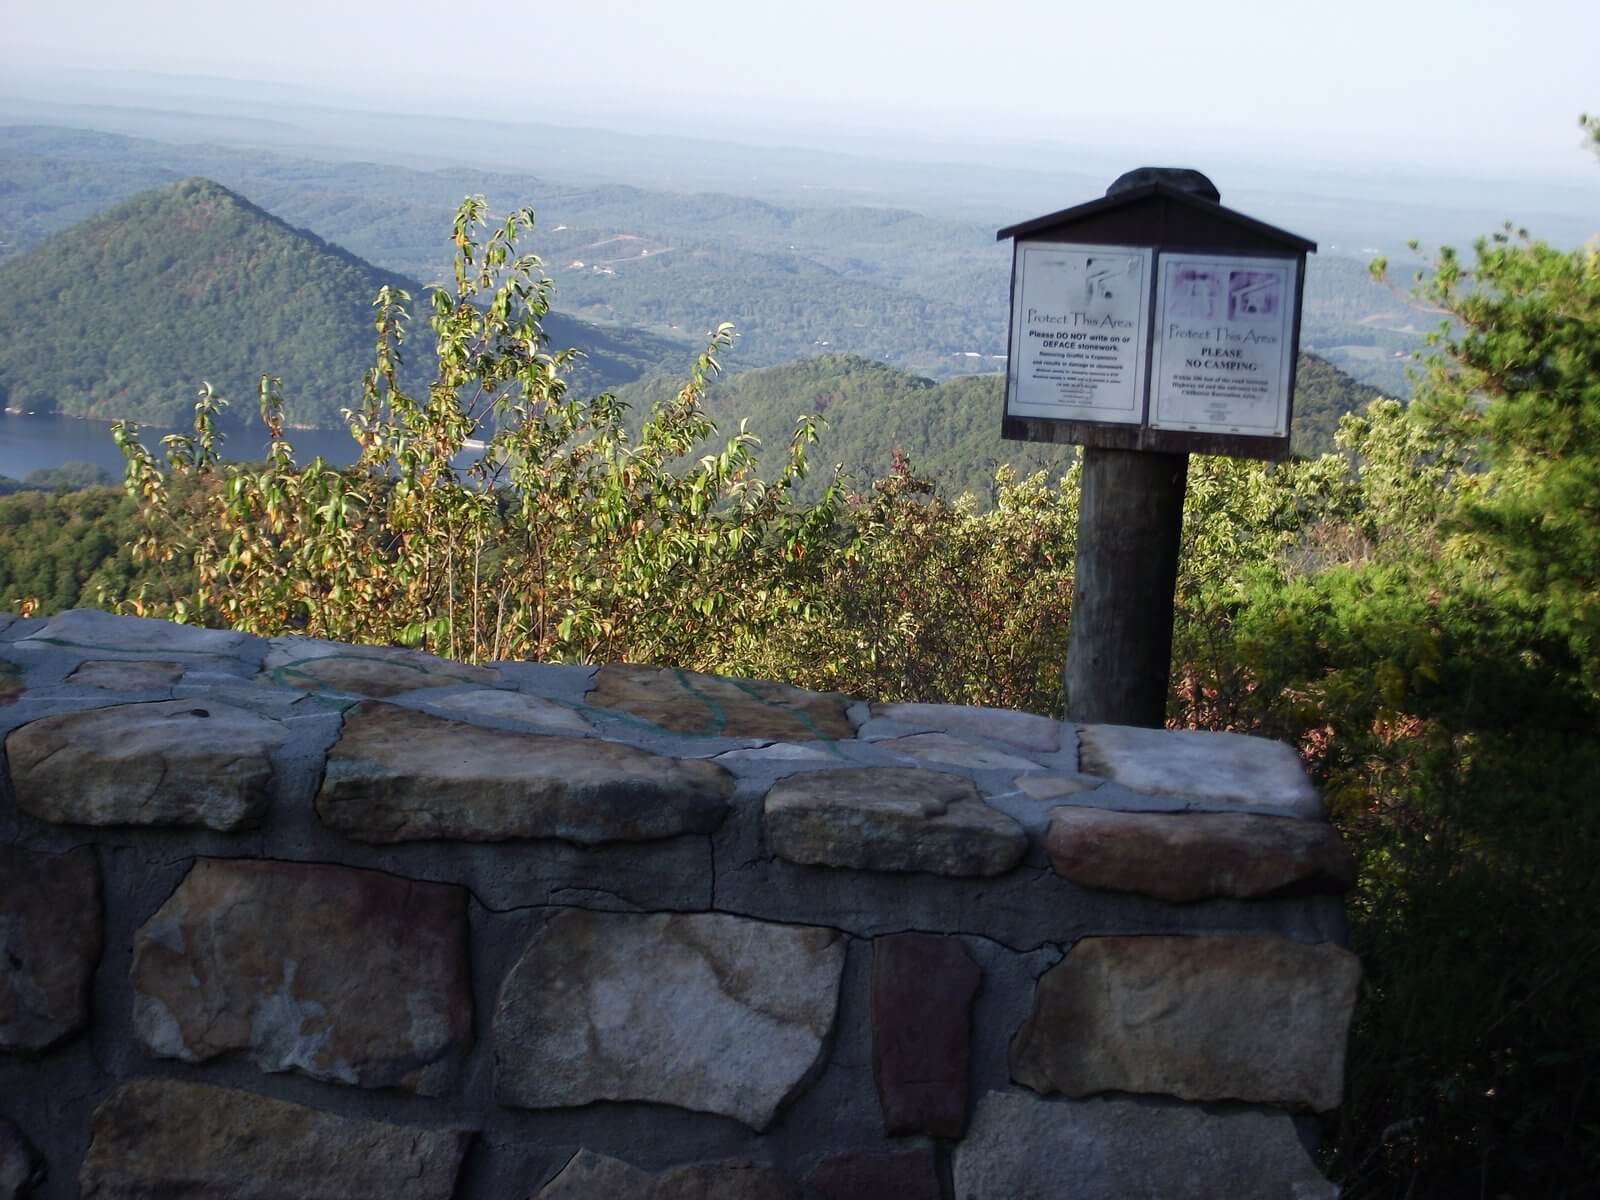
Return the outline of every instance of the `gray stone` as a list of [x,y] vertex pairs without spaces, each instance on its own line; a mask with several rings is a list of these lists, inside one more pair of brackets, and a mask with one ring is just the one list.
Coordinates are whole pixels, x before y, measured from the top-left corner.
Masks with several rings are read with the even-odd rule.
[[908,736],[927,731],[914,725],[880,717],[872,717],[866,705],[859,705],[859,709],[866,709],[868,715],[857,728],[856,739],[863,743],[875,743],[887,739]]
[[286,637],[272,640],[262,665],[262,678],[280,686],[382,698],[418,690],[462,684],[494,685],[499,680],[495,671],[453,662],[418,650],[381,647],[361,647],[321,640]]
[[767,1128],[779,1108],[820,1070],[834,1022],[846,949],[845,937],[833,930],[775,924],[714,913],[631,915],[568,910],[557,913],[534,935],[502,986],[495,1013],[496,1091],[500,1103],[531,1108],[574,1107],[602,1100],[650,1101],[732,1117],[757,1130]]
[[77,609],[54,615],[44,625],[16,643],[17,647],[31,649],[49,645],[61,645],[134,655],[158,653],[233,655],[247,644],[247,635],[225,630],[208,629],[166,621],[122,616],[95,609]]
[[846,714],[847,701],[837,694],[812,692],[783,683],[704,675],[683,670],[636,666],[613,665],[600,668],[586,700],[590,705],[625,712],[669,731],[710,736],[764,738],[792,741],[853,737],[856,729]]
[[1037,764],[1017,756],[974,744],[941,732],[933,732],[883,740],[874,743],[877,747],[925,763],[957,766],[975,770],[1043,770]]
[[883,1149],[852,1149],[833,1154],[816,1163],[803,1177],[805,1200],[943,1200],[935,1154],[930,1144]]
[[715,830],[724,817],[733,788],[733,777],[714,763],[663,757],[611,741],[486,729],[387,704],[365,702],[347,714],[339,740],[330,753],[315,808],[326,825],[358,840],[385,843],[443,838],[472,841],[496,841],[517,838],[558,838],[582,844],[621,840],[650,840]]
[[1355,861],[1336,831],[1326,824],[1275,817],[1238,814],[1188,813],[1177,814],[1135,813],[1064,807],[1052,811],[1046,846],[1057,873],[1081,886],[1139,893],[1178,903],[1215,897],[1254,898],[1287,889],[1345,891],[1355,880]]
[[1323,804],[1293,748],[1281,742],[1229,733],[1163,730],[1107,725],[1085,725],[1079,731],[1080,767],[1084,772],[1109,778],[1137,792],[1187,798],[1193,807],[1246,812],[1262,812],[1317,820],[1324,816]]
[[569,707],[540,697],[503,690],[483,689],[437,696],[428,700],[428,705],[464,719],[482,718],[513,724],[530,729],[579,737],[593,736],[595,731],[591,725]]
[[901,933],[874,939],[871,996],[873,1072],[886,1132],[891,1136],[919,1133],[958,1140],[966,1129],[971,1032],[971,1008],[983,975],[956,938],[917,933]]
[[1309,945],[1267,936],[1084,937],[1037,984],[1032,1012],[1011,1043],[1012,1079],[1038,1091],[1079,1097],[1106,1091],[1162,1093],[1188,1100],[1239,1100],[1328,1111],[1340,1104],[1347,1036],[1361,972],[1355,955],[1332,944]]
[[970,736],[1002,741],[1026,749],[1046,753],[1060,750],[1062,743],[1064,726],[1053,719],[1021,711],[961,705],[909,703],[872,704],[871,712],[875,716],[963,737]]
[[68,676],[66,683],[106,690],[133,692],[158,690],[169,688],[179,680],[185,670],[182,664],[167,660],[92,660],[83,663]]
[[768,766],[794,762],[818,764],[839,761],[839,756],[828,749],[819,749],[809,745],[789,743],[777,743],[764,747],[730,750],[715,756],[715,762],[732,766],[746,765],[755,766]]
[[1121,1099],[1049,1101],[1020,1092],[990,1092],[980,1100],[971,1130],[954,1152],[955,1195],[961,1200],[1232,1200],[1336,1200],[1339,1190],[1320,1175],[1287,1114],[1236,1109],[1214,1113],[1189,1105],[1144,1103]]
[[44,1164],[32,1146],[12,1122],[0,1116],[0,1200],[18,1200],[44,1180]]
[[231,675],[192,671],[185,674],[183,681],[173,687],[172,694],[175,699],[199,700],[205,708],[212,702],[229,705],[275,719],[302,715],[316,710],[319,701],[328,704],[327,698],[299,690],[276,687]]
[[886,871],[923,871],[947,876],[996,875],[1010,871],[1025,855],[1028,843],[1024,830],[1011,818],[987,805],[969,779],[922,769],[882,767],[803,772],[781,780],[766,794],[765,815],[768,842],[775,855],[796,863]]
[[473,1034],[465,889],[337,866],[261,861],[201,860],[134,938],[132,973],[135,1030],[146,1050],[158,1056],[199,1063],[233,1050],[245,1050],[265,1072],[295,1070],[312,1077],[364,1087],[395,1087],[432,1096],[452,1086]]
[[242,1091],[172,1080],[142,1080],[123,1084],[94,1111],[91,1142],[79,1175],[83,1200],[150,1200],[154,1197],[197,1196],[247,1200],[450,1200],[471,1133],[465,1131],[428,1129],[344,1117]]
[[651,1174],[619,1160],[583,1150],[573,1157],[558,1175],[536,1194],[533,1200],[799,1200],[798,1191],[779,1172],[744,1161],[727,1161],[683,1166]]
[[94,849],[84,846],[63,854],[39,853],[12,846],[0,846],[0,1051],[41,1052],[89,1024],[91,982],[101,954],[103,938],[100,871]]
[[273,770],[270,754],[288,737],[282,723],[227,705],[208,701],[184,700],[116,705],[84,712],[57,714],[22,726],[7,736],[5,747],[19,808],[48,822],[96,825],[171,825],[230,831],[255,825],[266,811]]

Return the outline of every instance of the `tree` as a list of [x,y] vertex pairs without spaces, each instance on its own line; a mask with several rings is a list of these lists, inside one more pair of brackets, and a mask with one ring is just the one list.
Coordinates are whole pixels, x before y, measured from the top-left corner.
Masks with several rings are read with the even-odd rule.
[[436,374],[423,395],[412,395],[400,371],[409,325],[408,294],[385,286],[374,301],[376,365],[365,376],[361,409],[344,413],[363,455],[351,470],[295,464],[276,380],[262,379],[259,408],[271,438],[268,460],[253,467],[218,462],[216,421],[227,401],[207,386],[196,404],[194,434],[169,437],[164,467],[138,440],[136,427],[115,427],[127,461],[126,487],[140,500],[147,525],[136,546],[145,559],[192,566],[194,587],[186,593],[137,598],[153,612],[270,635],[294,631],[355,642],[417,645],[457,659],[562,658],[674,662],[709,670],[727,669],[776,622],[808,612],[815,560],[806,550],[831,534],[839,497],[830,491],[813,507],[791,503],[815,429],[811,420],[797,422],[787,457],[771,482],[754,474],[754,438],[741,430],[717,452],[687,458],[714,430],[700,408],[705,387],[733,333],[724,325],[677,394],[654,407],[636,437],[628,433],[623,407],[608,393],[584,399],[568,389],[576,351],[549,349],[542,325],[551,285],[536,257],[516,253],[517,238],[533,226],[531,210],[515,211],[491,231],[482,198],[469,198],[456,214],[454,286],[432,288],[424,300],[434,334]]
[[1600,245],[1564,252],[1510,229],[1478,242],[1470,269],[1447,247],[1422,292],[1449,320],[1433,338],[1437,349],[1418,384],[1414,404],[1423,419],[1472,446],[1479,470],[1458,480],[1459,505],[1452,527],[1472,538],[1522,604],[1537,615],[1551,652],[1581,673],[1587,687],[1600,692]]

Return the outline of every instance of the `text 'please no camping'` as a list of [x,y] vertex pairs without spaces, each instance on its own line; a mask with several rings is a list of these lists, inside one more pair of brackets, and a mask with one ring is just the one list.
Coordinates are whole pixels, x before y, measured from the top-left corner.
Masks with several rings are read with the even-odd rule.
[[1150,422],[1151,427],[1279,437],[1286,436],[1294,343],[1292,326],[1297,264],[1292,260],[1162,254],[1159,261],[1158,320]]
[[1014,416],[1099,422],[1180,431],[1282,438],[1287,435],[1293,361],[1298,262],[1288,259],[1191,254],[1117,245],[1022,242],[1016,246],[1007,413]]

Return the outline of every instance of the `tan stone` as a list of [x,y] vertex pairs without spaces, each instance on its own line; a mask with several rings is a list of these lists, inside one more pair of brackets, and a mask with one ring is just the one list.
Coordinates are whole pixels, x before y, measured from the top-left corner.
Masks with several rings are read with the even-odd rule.
[[727,1161],[675,1167],[658,1173],[648,1173],[619,1160],[582,1150],[569,1161],[560,1173],[535,1195],[534,1200],[799,1200],[798,1190],[776,1171],[744,1161]]
[[0,845],[0,1051],[41,1052],[89,1024],[90,988],[104,942],[100,874],[95,850],[84,846],[60,855]]
[[1288,889],[1344,891],[1355,881],[1355,861],[1336,831],[1325,824],[1268,816],[1203,813],[1135,813],[1068,807],[1053,809],[1045,845],[1058,874],[1082,886],[1143,894],[1178,903],[1215,897],[1252,898]]
[[384,698],[423,689],[465,684],[493,685],[500,677],[492,670],[458,663],[416,650],[401,648],[357,647],[335,642],[296,638],[274,638],[263,662],[261,677],[281,686]]
[[531,1108],[576,1107],[602,1100],[652,1102],[732,1117],[759,1131],[769,1126],[779,1108],[820,1070],[835,1018],[847,939],[835,930],[778,924],[715,913],[631,915],[572,909],[558,912],[534,935],[502,986],[495,1014],[496,1094],[502,1104]]
[[366,1087],[397,1087],[423,1094],[440,1094],[452,1085],[473,1035],[466,890],[338,866],[262,861],[200,860],[158,912],[135,934],[131,974],[136,1034],[150,1053],[195,1063],[244,1049],[265,1072],[296,1070],[312,1077]]
[[600,667],[585,701],[592,706],[625,712],[672,732],[728,737],[766,738],[799,741],[822,738],[848,739],[856,732],[846,713],[847,701],[836,694],[811,692],[783,683],[704,675],[682,670],[626,665]]
[[922,871],[948,876],[998,875],[1014,868],[1027,851],[1026,833],[1013,819],[986,804],[974,785],[963,777],[917,768],[875,767],[803,772],[778,781],[765,797],[765,815],[768,843],[776,855],[796,863],[886,871]]
[[19,808],[45,821],[94,825],[178,825],[228,831],[255,825],[267,809],[272,773],[271,754],[288,736],[282,723],[214,701],[182,700],[120,705],[42,718],[12,731],[4,743]]
[[733,788],[733,776],[713,763],[660,756],[601,739],[531,734],[478,727],[370,700],[347,713],[339,740],[330,753],[315,807],[326,825],[359,840],[384,843],[442,838],[490,842],[516,838],[558,838],[582,844],[619,840],[647,840],[714,831],[724,817]]
[[1188,1100],[1238,1100],[1326,1111],[1340,1104],[1347,1037],[1360,974],[1359,962],[1352,953],[1331,944],[1307,945],[1269,936],[1147,936],[1082,938],[1037,984],[1032,1012],[1013,1040],[1010,1055],[1012,1079],[1038,1091],[1079,1097],[1109,1091],[1164,1093]]
[[93,1116],[92,1139],[79,1176],[83,1200],[149,1200],[154,1197],[201,1196],[245,1200],[450,1200],[470,1136],[467,1131],[430,1129],[348,1118],[242,1091],[172,1080],[142,1080],[123,1084],[98,1106]]

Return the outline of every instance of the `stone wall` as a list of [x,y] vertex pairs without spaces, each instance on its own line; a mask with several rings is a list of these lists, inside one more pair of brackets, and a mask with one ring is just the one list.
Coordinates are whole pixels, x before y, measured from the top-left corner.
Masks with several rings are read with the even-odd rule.
[[1358,965],[1340,945],[1351,863],[1289,748],[1247,737],[1069,726],[1028,714],[924,705],[867,705],[785,686],[637,667],[463,666],[414,652],[239,635],[80,611],[41,621],[0,617],[0,1196],[90,1197],[733,1198],[1331,1197],[1303,1143],[1311,1114],[1337,1106]]

